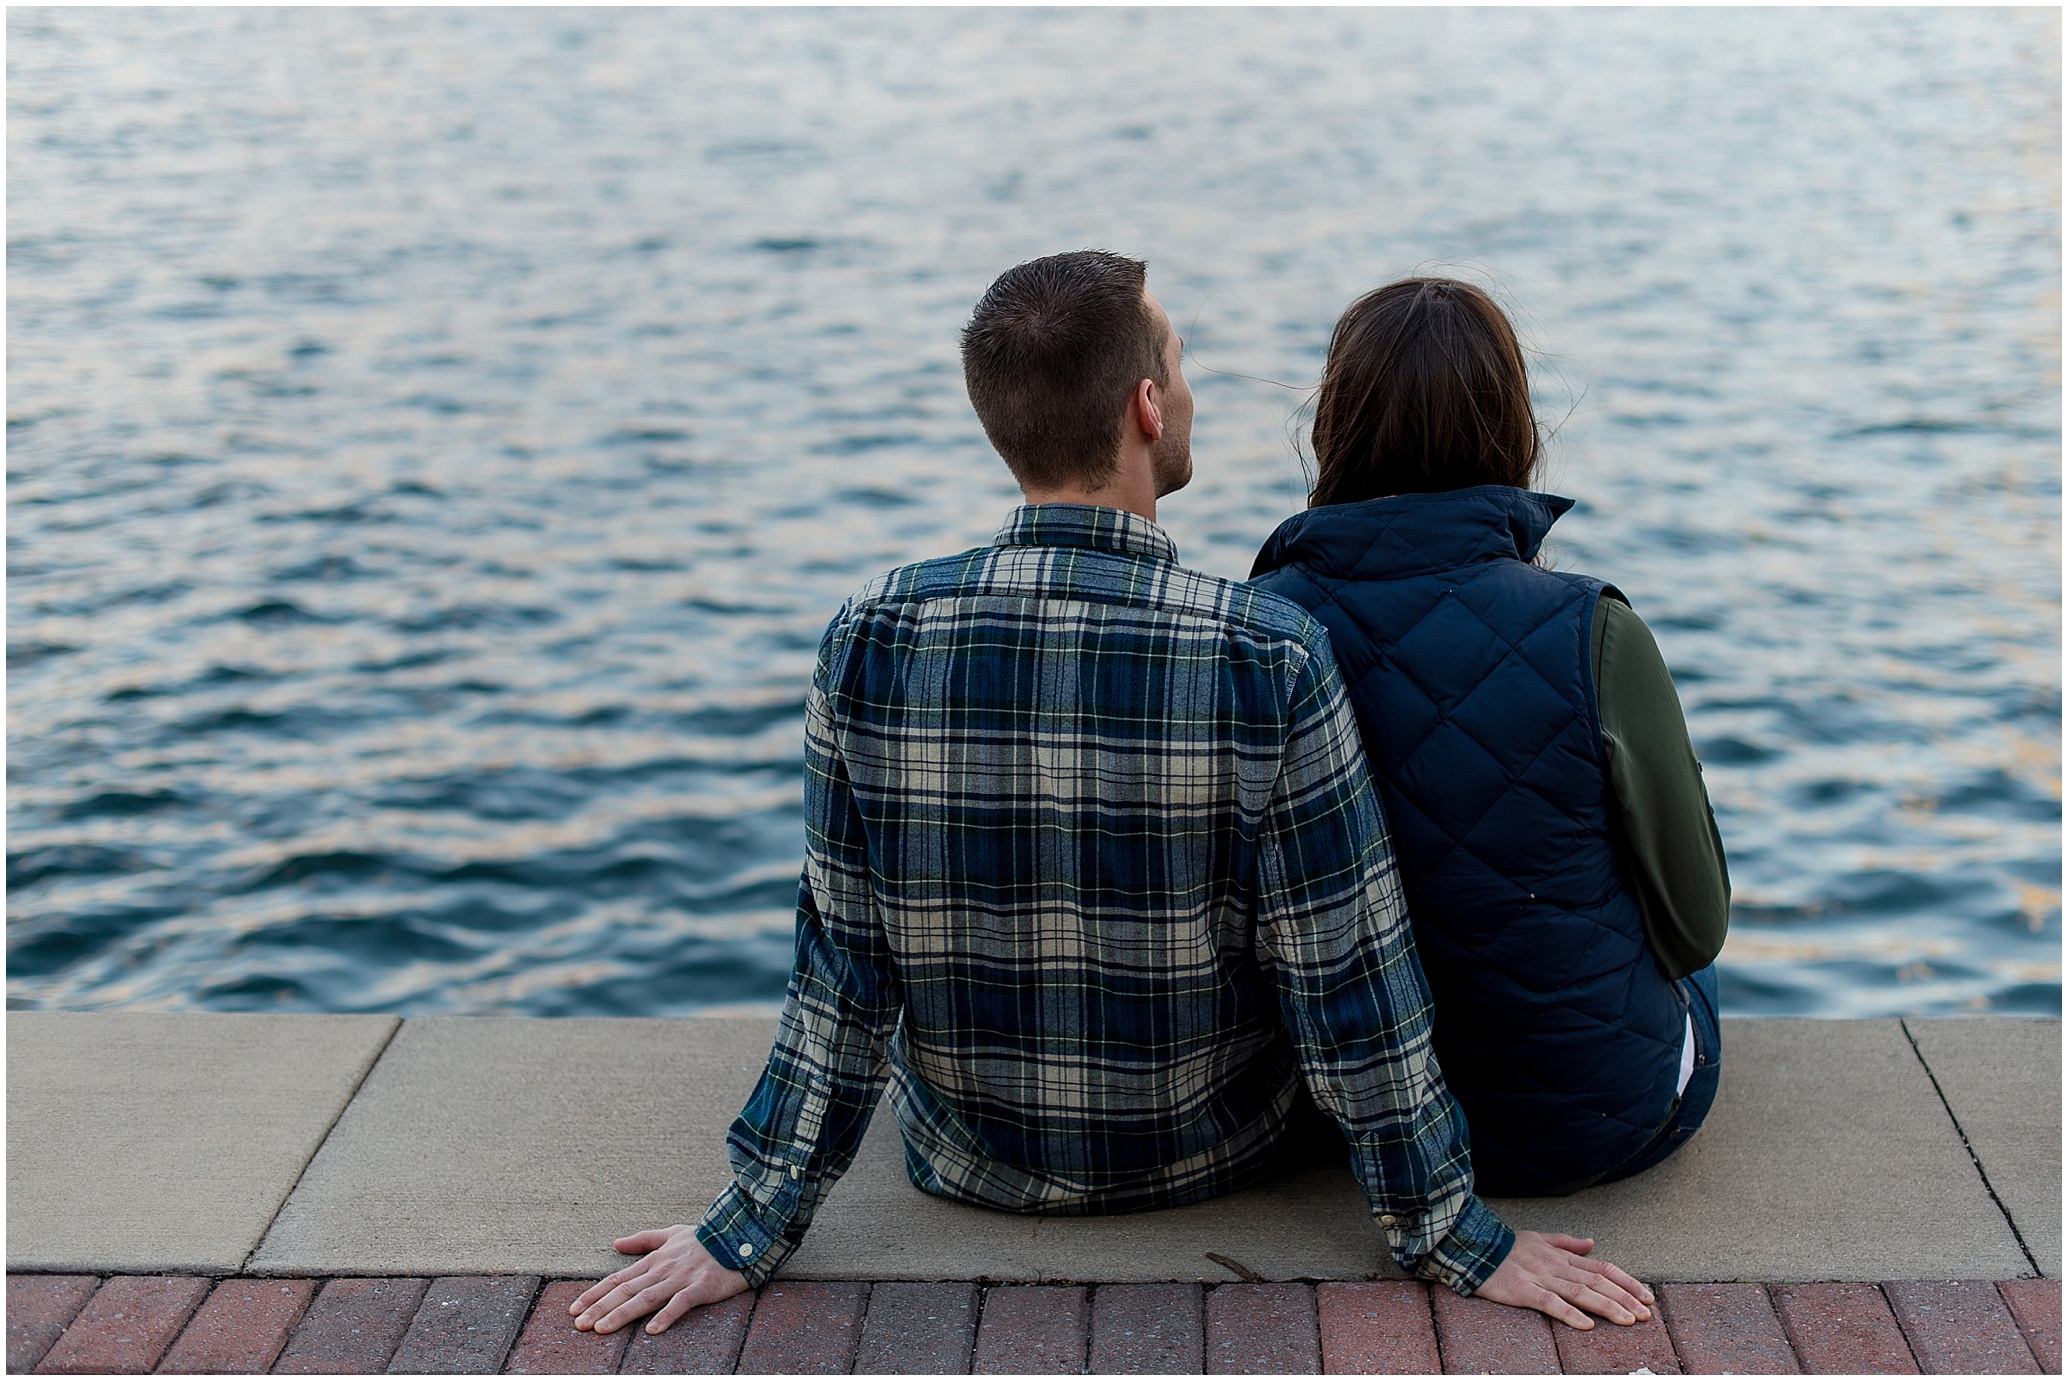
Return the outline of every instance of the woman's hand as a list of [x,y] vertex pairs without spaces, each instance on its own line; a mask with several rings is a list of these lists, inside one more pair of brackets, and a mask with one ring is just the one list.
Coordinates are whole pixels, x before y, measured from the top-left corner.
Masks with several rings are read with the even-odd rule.
[[1534,1309],[1577,1329],[1591,1329],[1594,1325],[1589,1313],[1626,1325],[1651,1318],[1652,1291],[1613,1264],[1585,1259],[1594,1247],[1594,1240],[1517,1230],[1515,1245],[1494,1273],[1476,1292],[1478,1297],[1505,1304]]
[[693,1308],[726,1299],[749,1288],[741,1273],[720,1266],[695,1236],[694,1228],[677,1224],[666,1229],[645,1231],[616,1240],[614,1248],[624,1254],[645,1253],[641,1260],[614,1273],[584,1291],[570,1307],[577,1329],[606,1334],[652,1313],[646,1332],[660,1334]]

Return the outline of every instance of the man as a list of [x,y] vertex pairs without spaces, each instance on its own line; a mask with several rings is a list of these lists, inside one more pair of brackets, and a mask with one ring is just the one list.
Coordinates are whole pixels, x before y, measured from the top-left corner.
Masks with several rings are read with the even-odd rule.
[[645,1258],[593,1286],[573,1305],[577,1326],[607,1332],[648,1314],[657,1333],[691,1309],[764,1282],[799,1243],[824,1192],[850,1163],[886,1081],[915,1185],[929,1193],[1013,1212],[1095,1213],[1178,1205],[1238,1189],[1268,1174],[1318,1128],[1301,1122],[1303,1089],[1344,1133],[1353,1167],[1396,1259],[1415,1275],[1591,1328],[1590,1312],[1624,1324],[1649,1317],[1650,1292],[1615,1267],[1585,1260],[1591,1241],[1512,1232],[1474,1195],[1463,1120],[1430,1053],[1428,1004],[1383,823],[1325,632],[1291,602],[1179,567],[1154,505],[1189,480],[1191,403],[1177,338],[1136,261],[1089,250],[1020,264],[986,292],[962,338],[966,385],[981,422],[1027,497],[991,547],[894,570],[851,597],[826,633],[806,711],[807,841],[793,976],[769,1066],[727,1139],[734,1179],[696,1226],[637,1233],[615,1245]]

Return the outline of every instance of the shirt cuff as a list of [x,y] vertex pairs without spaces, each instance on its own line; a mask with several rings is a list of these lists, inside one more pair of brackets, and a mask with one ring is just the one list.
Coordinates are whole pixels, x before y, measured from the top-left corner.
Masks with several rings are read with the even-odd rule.
[[1477,1195],[1470,1195],[1459,1217],[1442,1241],[1414,1264],[1414,1275],[1443,1284],[1461,1296],[1471,1296],[1495,1271],[1515,1244],[1515,1234]]
[[764,1225],[751,1199],[734,1184],[721,1193],[706,1212],[695,1231],[698,1240],[720,1265],[743,1274],[752,1288],[763,1286],[794,1248]]

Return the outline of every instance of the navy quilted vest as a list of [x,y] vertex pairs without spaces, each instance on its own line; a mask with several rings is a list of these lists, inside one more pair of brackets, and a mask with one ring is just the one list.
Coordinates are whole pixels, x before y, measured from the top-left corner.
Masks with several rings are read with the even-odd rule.
[[1284,521],[1257,556],[1252,582],[1304,606],[1328,628],[1391,828],[1422,963],[1435,999],[1435,1045],[1447,1082],[1467,1115],[1481,1192],[1538,1195],[1576,1190],[1630,1159],[1658,1129],[1674,1102],[1685,1002],[1655,965],[1617,855],[1591,666],[1590,624],[1602,582],[1528,565],[1551,525],[1573,502],[1500,485],[1446,492],[1405,495],[1309,510]]

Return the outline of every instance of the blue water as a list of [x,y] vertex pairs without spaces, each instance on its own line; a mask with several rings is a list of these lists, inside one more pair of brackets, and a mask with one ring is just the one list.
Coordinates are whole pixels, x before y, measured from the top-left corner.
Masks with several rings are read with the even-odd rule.
[[1017,259],[1090,243],[1141,254],[1191,346],[1198,479],[1162,511],[1189,562],[1234,577],[1303,494],[1300,409],[1336,313],[1361,290],[1415,269],[1472,275],[1511,306],[1529,343],[1555,461],[1546,486],[1582,501],[1554,535],[1557,563],[1615,580],[1655,629],[1680,685],[1728,850],[1739,905],[1722,972],[1727,1011],[1819,1014],[2060,1010],[2059,34],[2053,10],[152,10],[12,8],[9,13],[9,1005],[18,1007],[672,1014],[779,998],[801,850],[801,706],[818,636],[844,594],[886,566],[983,542],[1014,498],[961,393],[955,332],[989,278]]

